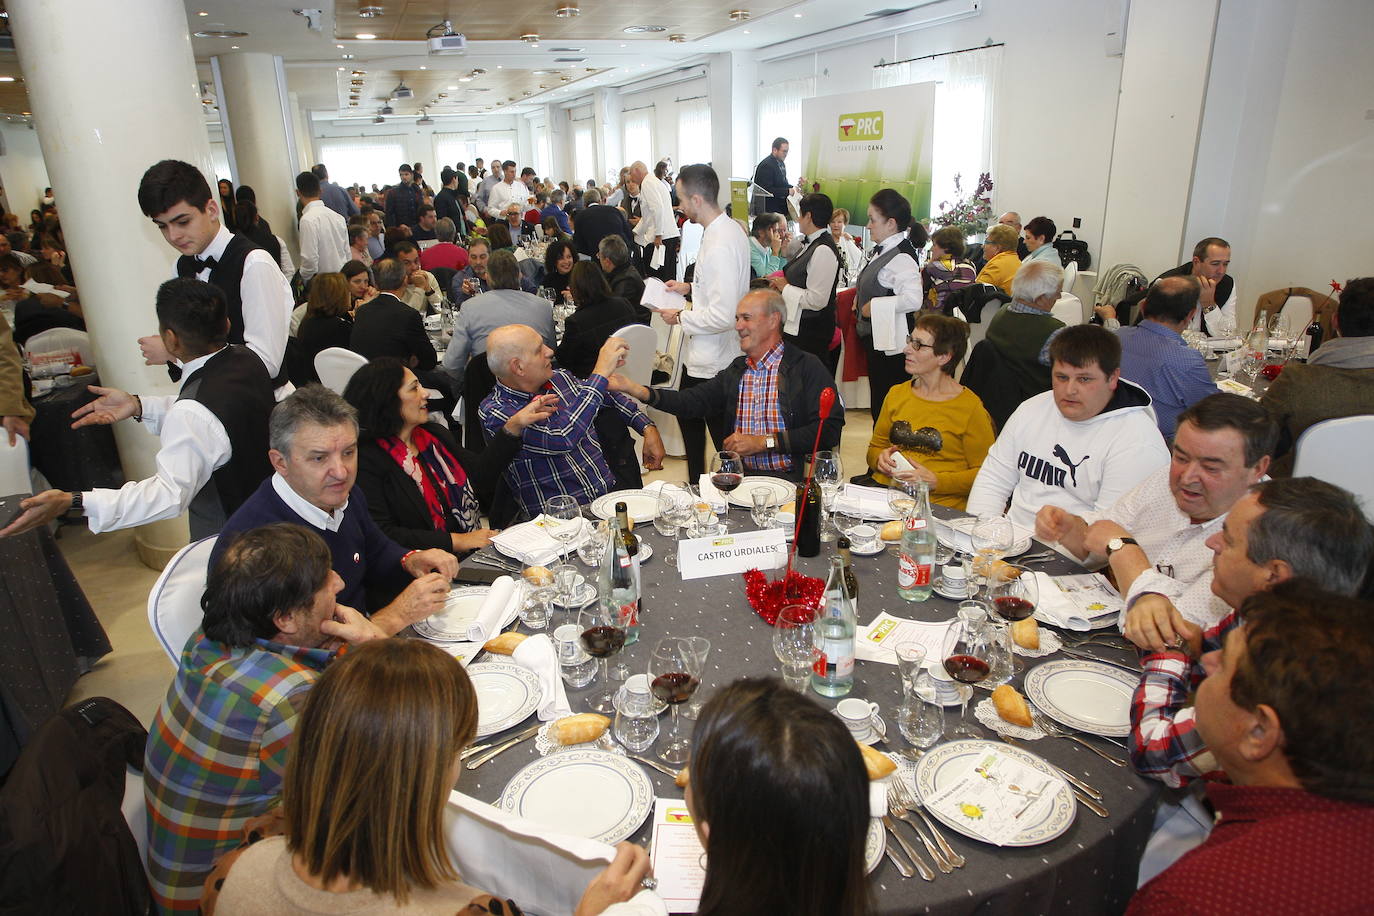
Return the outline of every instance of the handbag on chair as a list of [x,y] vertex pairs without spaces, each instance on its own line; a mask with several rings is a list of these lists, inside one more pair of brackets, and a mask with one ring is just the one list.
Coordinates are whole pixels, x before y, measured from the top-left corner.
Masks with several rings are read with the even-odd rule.
[[1058,234],[1053,244],[1060,257],[1062,265],[1066,266],[1071,262],[1077,264],[1079,270],[1088,270],[1091,264],[1091,259],[1086,242],[1078,239],[1072,230],[1064,230]]

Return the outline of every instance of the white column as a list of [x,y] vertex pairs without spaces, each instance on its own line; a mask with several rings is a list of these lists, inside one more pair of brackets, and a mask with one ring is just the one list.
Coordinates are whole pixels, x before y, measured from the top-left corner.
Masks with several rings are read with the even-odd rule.
[[296,159],[292,152],[294,144],[289,136],[291,115],[286,106],[286,96],[278,59],[269,54],[238,52],[217,57],[222,81],[218,96],[230,126],[229,138],[233,145],[239,183],[251,186],[255,191],[259,213],[270,222],[273,232],[284,240],[295,259],[299,250],[296,231],[295,192]]
[[754,165],[761,157],[757,150],[756,84],[757,64],[750,52],[723,52],[712,55],[708,68],[708,96],[711,109],[712,164],[721,182],[721,204],[728,202],[730,178],[752,178]]
[[[297,162],[301,171],[308,170],[319,161],[315,156],[309,129],[310,119],[310,112],[303,108],[296,93],[292,92],[288,94],[288,105],[290,110],[297,153]],[[331,175],[330,180],[338,182],[338,177]]]
[[[172,276],[175,253],[139,209],[136,194],[141,174],[158,159],[175,158],[195,164],[213,182],[214,172],[183,4],[177,0],[144,0],[131,4],[111,4],[103,0],[8,0],[10,19],[48,173],[59,199],[77,203],[64,208],[64,232],[104,385],[146,394],[168,394],[175,390],[162,367],[145,367],[135,338],[157,332],[153,300],[157,287]],[[127,420],[114,428],[126,477],[139,480],[152,474],[159,441],[139,425]],[[135,536],[141,558],[158,568],[188,539],[185,518],[143,526]],[[110,60],[111,35],[119,35],[118,89],[92,84],[92,62]]]
[[595,91],[593,99],[594,125],[597,161],[599,166],[598,181],[614,184],[620,168],[629,163],[623,161],[622,146],[623,131],[620,94],[617,88],[600,88]]

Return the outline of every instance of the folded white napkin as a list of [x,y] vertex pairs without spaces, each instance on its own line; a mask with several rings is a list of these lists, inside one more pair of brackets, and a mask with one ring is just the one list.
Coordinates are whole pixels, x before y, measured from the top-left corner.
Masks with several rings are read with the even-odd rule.
[[869,302],[871,317],[874,348],[888,355],[895,355],[903,351],[906,343],[907,328],[905,314],[897,310],[901,298],[894,296],[872,298]]
[[[502,552],[528,565],[547,565],[558,559],[564,549],[562,543],[551,536],[545,527],[543,514],[534,520],[507,528],[491,539]],[[591,529],[584,518],[579,540],[574,540],[567,549],[574,550],[582,537]]]
[[728,502],[724,494],[717,490],[711,482],[709,473],[703,473],[699,480],[699,489],[702,500],[710,504],[715,512],[720,513],[727,511],[728,507]]
[[834,507],[837,512],[852,514],[871,520],[892,520],[897,518],[897,514],[891,508],[888,502],[886,489],[853,484],[845,484],[835,501]]
[[511,576],[502,576],[494,580],[475,620],[469,625],[467,633],[469,642],[483,643],[501,631],[502,627],[518,612],[519,602],[522,596],[522,590]]
[[[1074,596],[1063,591],[1051,575],[1041,572],[1033,572],[1039,594],[1034,617],[1044,622],[1063,628],[1078,631],[1085,631],[1103,625],[1103,618],[1116,619],[1123,606],[1120,597],[1097,602],[1081,592],[1076,601]],[[1100,607],[1093,606],[1100,603]]]
[[798,333],[800,326],[800,320],[802,316],[801,297],[805,293],[805,289],[801,289],[788,285],[782,292],[785,308],[784,333],[794,335]]
[[650,264],[650,270],[656,270],[662,268],[666,261],[666,245],[659,245],[654,247],[654,251],[651,257]]
[[869,781],[870,795],[870,813],[872,817],[882,817],[888,815],[888,783],[892,776],[888,776],[882,779]]
[[572,714],[564,688],[554,647],[547,634],[537,634],[526,639],[513,651],[512,660],[536,674],[540,680],[541,698],[537,713],[540,720],[548,721]]

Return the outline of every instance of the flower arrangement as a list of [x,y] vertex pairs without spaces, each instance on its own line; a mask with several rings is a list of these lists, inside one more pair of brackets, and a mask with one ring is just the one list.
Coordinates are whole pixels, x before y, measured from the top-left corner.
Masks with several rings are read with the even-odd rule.
[[953,226],[959,228],[966,237],[986,232],[992,216],[990,197],[993,183],[989,173],[981,173],[975,190],[967,196],[963,196],[960,173],[954,176],[954,184],[957,198],[954,202],[944,201],[940,203],[940,213],[932,218],[932,223],[938,228]]

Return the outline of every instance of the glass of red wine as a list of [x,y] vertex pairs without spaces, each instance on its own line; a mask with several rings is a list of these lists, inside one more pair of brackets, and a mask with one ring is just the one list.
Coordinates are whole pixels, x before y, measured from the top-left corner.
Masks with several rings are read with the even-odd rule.
[[672,715],[667,742],[660,748],[659,757],[667,763],[680,766],[688,762],[691,745],[690,738],[681,733],[679,722],[679,707],[691,698],[700,684],[702,657],[689,640],[673,636],[667,636],[659,640],[651,655],[648,668],[651,689],[655,697],[671,706]]
[[991,591],[991,600],[996,613],[1005,620],[1013,623],[1028,618],[1034,614],[1038,601],[1038,588],[1034,577],[1028,570],[1019,570],[1020,574],[1013,578],[994,582]]
[[982,736],[966,723],[966,709],[968,701],[973,692],[973,686],[988,677],[992,669],[992,636],[985,611],[980,607],[961,607],[958,615],[956,641],[944,660],[944,667],[949,676],[958,683],[961,702],[960,723],[951,733],[956,737],[977,739]]
[[609,659],[619,653],[624,646],[628,621],[622,617],[620,609],[598,600],[580,611],[578,616],[582,645],[590,655],[600,660],[603,688],[587,699],[592,710],[604,714],[613,715],[615,711],[614,701],[615,691],[609,672]]
[[[733,451],[723,450],[717,452],[711,461],[710,479],[713,486],[728,500],[730,493],[739,487],[743,478],[743,465],[740,455]],[[730,530],[728,511],[721,516],[721,524],[724,530]]]

